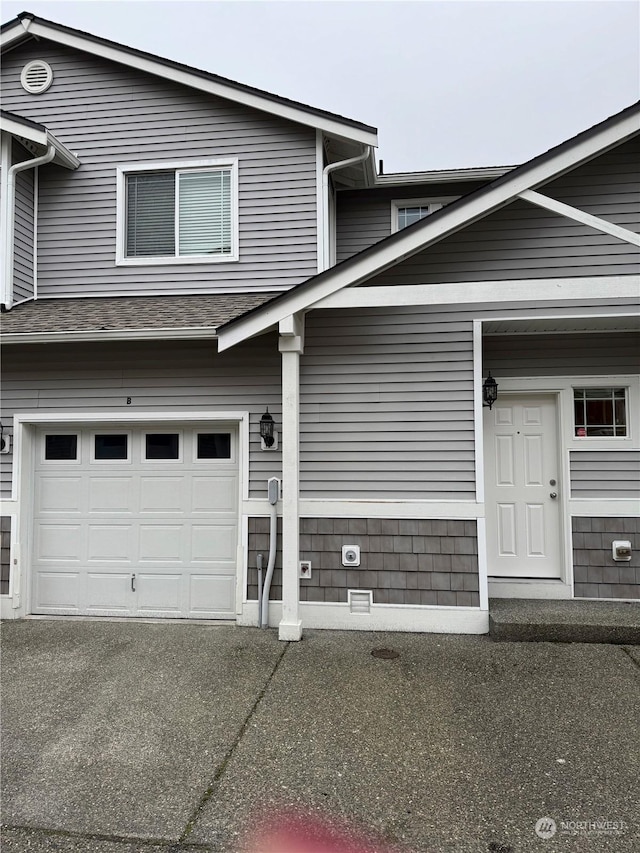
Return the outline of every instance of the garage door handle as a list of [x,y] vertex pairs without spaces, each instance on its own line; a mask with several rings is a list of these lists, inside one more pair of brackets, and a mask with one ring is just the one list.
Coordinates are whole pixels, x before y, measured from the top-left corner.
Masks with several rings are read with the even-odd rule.
[[136,576],[134,572],[131,577],[131,589],[134,593],[136,591],[135,588],[135,578]]

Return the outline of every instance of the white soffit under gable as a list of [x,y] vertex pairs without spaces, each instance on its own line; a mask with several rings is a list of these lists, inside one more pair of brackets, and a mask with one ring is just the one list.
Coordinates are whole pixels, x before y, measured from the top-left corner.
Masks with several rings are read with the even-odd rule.
[[291,314],[309,310],[324,299],[342,289],[359,285],[386,270],[514,201],[524,191],[540,187],[630,139],[640,131],[640,102],[628,108],[546,152],[501,177],[482,189],[463,197],[410,227],[394,234],[351,258],[303,283],[265,306],[218,328],[218,349],[222,351],[265,330]]
[[193,69],[186,65],[125,46],[24,13],[23,17],[6,25],[0,36],[0,46],[3,51],[16,46],[27,37],[41,38],[95,55],[187,86],[220,97],[305,125],[346,140],[376,147],[378,143],[376,129],[352,120],[282,98],[242,84],[234,85],[235,81],[227,81],[215,74]]
[[35,146],[40,146],[43,150],[35,153],[44,153],[51,144],[56,151],[53,163],[69,169],[77,169],[80,164],[79,158],[74,154],[44,126],[23,118],[15,114],[2,111],[0,115],[0,129],[14,137],[21,142],[31,143]]

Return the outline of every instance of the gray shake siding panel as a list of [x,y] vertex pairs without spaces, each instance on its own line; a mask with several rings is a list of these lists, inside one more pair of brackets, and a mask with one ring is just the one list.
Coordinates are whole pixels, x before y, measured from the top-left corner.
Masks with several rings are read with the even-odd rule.
[[[14,280],[13,284],[14,302],[33,297],[34,293],[34,170],[30,169],[16,174],[15,193],[14,261]],[[12,163],[18,163],[32,159],[32,155],[20,146],[14,143],[12,147]]]
[[[260,450],[259,421],[266,405],[280,424],[280,360],[274,335],[267,335],[228,353],[216,354],[214,342],[185,343],[168,341],[160,345],[149,343],[48,346],[46,355],[39,347],[9,347],[4,354],[3,404],[2,422],[6,423],[16,413],[54,414],[58,413],[107,412],[120,415],[160,412],[195,411],[205,413],[220,411],[250,411],[250,458],[251,496],[266,497],[266,478],[281,475],[281,456],[279,452],[264,453]],[[10,494],[10,470],[7,456],[2,456],[4,472],[3,488],[5,497]]]
[[[3,107],[47,125],[81,160],[82,166],[74,172],[51,166],[41,170],[39,221],[39,292],[41,296],[145,292],[201,292],[287,288],[317,272],[316,219],[315,134],[314,130],[93,57],[42,41],[9,53],[2,67]],[[115,267],[116,213],[116,166],[132,163],[238,157],[240,262],[159,266]],[[55,83],[42,95],[30,96],[19,86],[19,74],[25,62],[38,57],[51,63]]]
[[[451,282],[627,274],[637,274],[640,269],[640,250],[628,243],[523,201],[517,201],[467,227],[371,280],[370,285],[447,283]],[[537,191],[633,231],[640,232],[639,177],[640,142],[633,140]]]
[[318,311],[308,316],[304,359],[301,368],[301,494],[305,497],[339,498],[474,499],[474,482],[472,320],[450,313],[411,308],[406,310]]
[[640,451],[636,450],[585,450],[570,452],[571,494],[573,498],[627,498],[636,499],[640,498]]
[[[576,597],[608,599],[625,599],[636,600],[640,599],[640,518],[572,517],[574,591]],[[616,540],[627,540],[631,542],[632,556],[630,561],[614,561],[612,555],[612,542]]]
[[640,369],[640,337],[636,332],[623,333],[563,334],[487,335],[483,341],[483,363],[491,369],[493,375],[506,377],[529,376],[595,376],[607,374],[636,374]]

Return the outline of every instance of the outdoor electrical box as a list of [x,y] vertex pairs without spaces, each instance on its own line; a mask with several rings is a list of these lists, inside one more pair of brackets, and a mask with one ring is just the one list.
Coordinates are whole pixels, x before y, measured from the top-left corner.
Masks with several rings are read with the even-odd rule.
[[270,504],[274,505],[278,502],[280,495],[280,481],[277,477],[273,477],[268,480],[268,499]]
[[299,579],[311,579],[311,561],[299,561]]
[[346,545],[342,547],[342,566],[360,566],[360,546],[356,545]]
[[616,540],[612,542],[612,554],[614,561],[630,561],[632,554],[631,542],[628,540]]

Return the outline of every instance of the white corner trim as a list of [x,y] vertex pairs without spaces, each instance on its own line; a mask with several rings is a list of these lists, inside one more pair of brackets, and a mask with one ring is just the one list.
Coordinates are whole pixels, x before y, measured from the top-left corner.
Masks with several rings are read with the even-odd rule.
[[474,394],[474,447],[475,469],[476,499],[478,503],[483,504],[485,499],[484,476],[483,411],[483,373],[484,367],[482,361],[482,320],[473,320],[473,372]]
[[624,228],[606,220],[554,199],[531,190],[520,192],[519,197],[524,200],[548,210],[581,223],[633,245],[640,247],[640,235],[628,229]]
[[635,298],[640,291],[640,275],[622,275],[567,278],[530,279],[465,282],[448,284],[367,286],[345,288],[315,303],[312,309],[408,306],[415,305],[446,305],[503,302],[578,300],[608,297],[614,298]]

